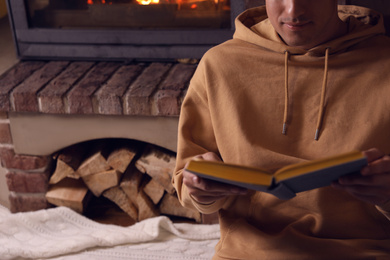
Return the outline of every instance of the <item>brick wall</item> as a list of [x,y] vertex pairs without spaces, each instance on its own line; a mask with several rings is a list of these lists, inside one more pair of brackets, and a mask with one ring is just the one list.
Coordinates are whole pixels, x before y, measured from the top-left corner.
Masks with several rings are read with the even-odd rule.
[[82,62],[60,61],[24,61],[19,63],[0,77],[0,157],[1,165],[6,171],[6,181],[10,192],[9,201],[12,212],[22,212],[38,210],[50,207],[45,198],[45,194],[48,188],[48,181],[53,169],[54,162],[51,156],[35,156],[20,154],[15,154],[8,116],[9,112],[57,114],[63,114],[140,116],[178,117],[181,103],[197,64],[169,63],[147,63],[131,62],[127,63],[111,62]]
[[0,115],[0,155],[1,165],[6,171],[6,180],[9,191],[10,191],[9,200],[11,208],[11,212],[21,212],[37,210],[47,208],[48,204],[45,198],[45,194],[48,188],[48,178],[51,171],[52,159],[47,156],[37,156],[19,155],[14,153],[9,121],[6,113],[2,112]]

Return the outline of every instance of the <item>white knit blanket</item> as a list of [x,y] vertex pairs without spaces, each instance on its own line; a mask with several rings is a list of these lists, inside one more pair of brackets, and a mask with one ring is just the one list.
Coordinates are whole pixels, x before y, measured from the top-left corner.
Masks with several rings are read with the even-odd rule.
[[192,260],[211,259],[214,253],[214,248],[219,238],[219,225],[172,223],[169,218],[162,216],[146,220],[127,227],[123,227],[112,225],[100,224],[84,217],[65,207],[61,207],[33,212],[12,214],[4,207],[0,205],[0,259],[57,259],[70,260],[89,259],[93,260],[124,259],[151,260],[155,259],[184,260]]

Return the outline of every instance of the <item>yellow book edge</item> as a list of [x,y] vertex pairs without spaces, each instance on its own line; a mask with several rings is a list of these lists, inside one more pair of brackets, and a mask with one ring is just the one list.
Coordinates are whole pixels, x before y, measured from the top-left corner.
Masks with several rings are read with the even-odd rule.
[[319,170],[366,158],[360,151],[353,151],[351,152],[345,153],[333,156],[300,163],[289,165],[282,168],[275,172],[275,174],[259,168],[245,166],[234,164],[228,164],[223,162],[209,161],[198,159],[197,158],[190,161],[186,169],[186,170],[202,176],[208,176],[218,180],[218,179],[227,180],[234,183],[235,182],[254,185],[271,186],[273,181],[277,182]]
[[282,168],[276,171],[274,177],[277,182],[280,181],[308,173],[317,171],[321,169],[324,169],[350,162],[366,158],[365,157],[362,152],[358,151],[353,151],[351,152],[345,153],[333,156],[300,163],[289,165]]
[[257,168],[233,164],[227,164],[222,162],[212,161],[208,161],[196,158],[190,161],[186,169],[187,171],[192,172],[196,174],[208,176],[220,179],[228,180],[233,182],[250,183],[250,184],[268,186],[272,184],[273,177],[271,173],[261,169]]

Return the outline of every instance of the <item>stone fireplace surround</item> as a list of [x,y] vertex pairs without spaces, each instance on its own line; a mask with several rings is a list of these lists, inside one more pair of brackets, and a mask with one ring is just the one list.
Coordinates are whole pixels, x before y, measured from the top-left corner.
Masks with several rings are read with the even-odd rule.
[[42,209],[50,207],[44,195],[48,189],[48,181],[54,166],[52,154],[66,147],[84,141],[105,138],[125,138],[143,141],[163,147],[172,151],[176,150],[177,123],[181,102],[197,64],[172,62],[139,62],[135,61],[126,63],[114,62],[51,61],[22,61],[0,76],[0,152],[1,166],[7,170],[6,179],[10,193],[9,198],[11,212],[24,212]]

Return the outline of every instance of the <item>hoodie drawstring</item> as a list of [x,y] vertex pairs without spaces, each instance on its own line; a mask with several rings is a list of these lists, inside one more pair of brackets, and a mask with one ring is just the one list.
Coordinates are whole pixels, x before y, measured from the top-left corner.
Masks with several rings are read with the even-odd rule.
[[287,129],[287,125],[288,107],[288,99],[289,101],[288,92],[288,66],[289,52],[287,51],[285,51],[285,97],[284,112],[283,125],[282,134],[285,135],[286,135]]
[[317,140],[319,139],[319,134],[321,129],[322,121],[324,113],[324,108],[326,89],[328,77],[328,66],[329,52],[329,48],[326,48],[325,53],[325,62],[323,83],[322,85],[321,98],[319,112],[317,122],[316,130],[314,139]]
[[[327,82],[328,78],[328,66],[329,52],[330,48],[326,48],[325,53],[325,57],[324,74],[321,93],[321,97],[317,122],[315,134],[314,140],[315,138],[316,142],[319,138],[319,135],[321,130],[322,122],[324,114],[324,108]],[[283,124],[282,134],[286,136],[287,130],[287,121],[288,113],[289,99],[288,94],[289,96],[288,88],[289,90],[288,81],[288,63],[289,57],[290,55],[288,51],[285,51],[285,98]]]

